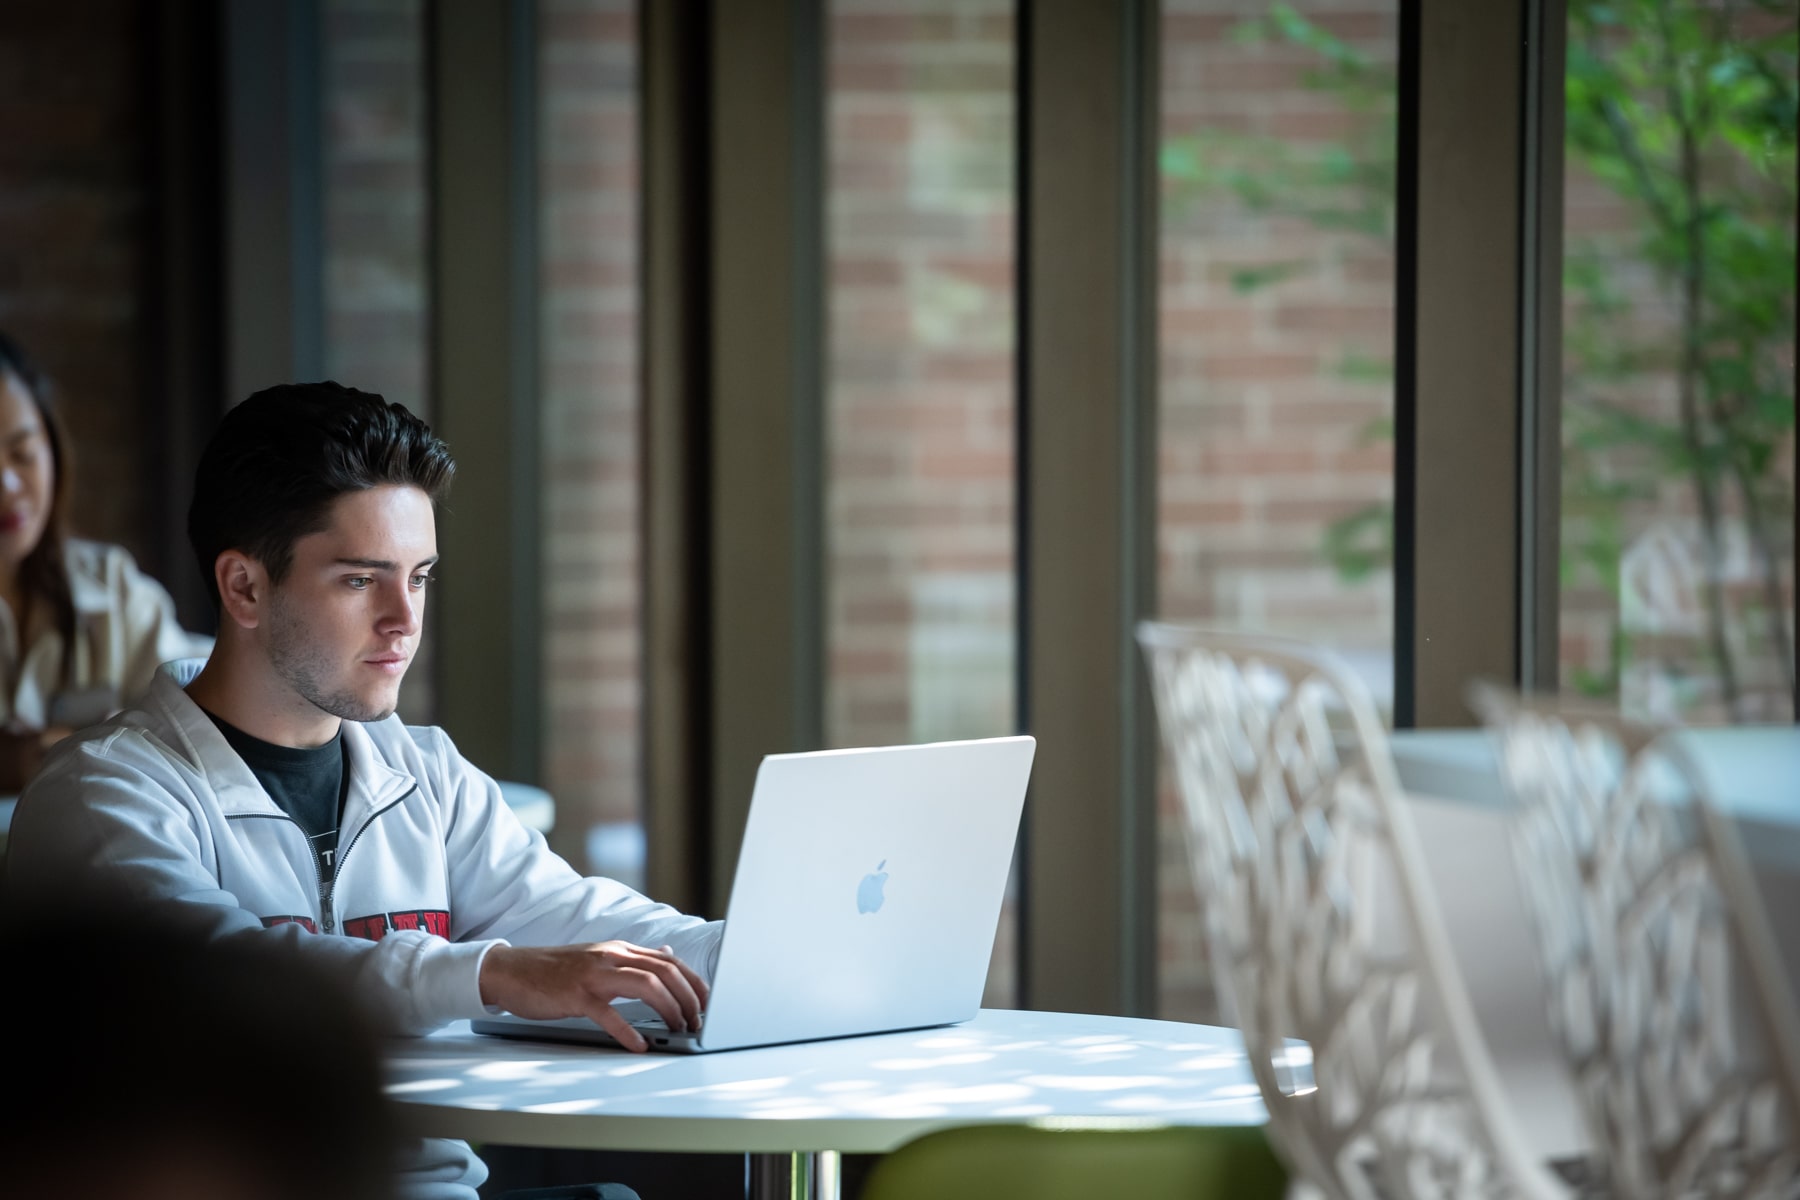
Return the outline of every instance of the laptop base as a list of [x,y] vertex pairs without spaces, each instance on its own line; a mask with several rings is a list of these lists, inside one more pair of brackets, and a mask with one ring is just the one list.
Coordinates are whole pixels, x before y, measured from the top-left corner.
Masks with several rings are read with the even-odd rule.
[[[529,1020],[508,1015],[478,1018],[471,1020],[471,1030],[478,1034],[524,1040],[625,1049],[609,1032],[586,1018],[567,1018],[559,1020]],[[884,1030],[874,1030],[764,1043],[750,1043],[726,1046],[708,1046],[701,1044],[703,1034],[673,1033],[663,1028],[640,1029],[651,1052],[682,1054],[718,1053],[733,1050],[877,1036],[925,1029],[953,1027],[963,1021],[948,1021]]]

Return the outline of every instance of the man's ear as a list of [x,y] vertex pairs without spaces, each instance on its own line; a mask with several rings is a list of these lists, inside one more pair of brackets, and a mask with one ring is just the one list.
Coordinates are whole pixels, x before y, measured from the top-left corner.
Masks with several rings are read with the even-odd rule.
[[221,600],[221,617],[245,629],[257,628],[268,602],[270,587],[266,570],[260,562],[236,550],[228,550],[221,553],[214,562],[215,580]]

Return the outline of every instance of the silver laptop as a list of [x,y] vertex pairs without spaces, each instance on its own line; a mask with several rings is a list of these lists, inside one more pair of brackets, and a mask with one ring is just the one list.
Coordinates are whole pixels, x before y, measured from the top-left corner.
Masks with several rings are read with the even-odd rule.
[[[656,1051],[693,1053],[945,1025],[971,1019],[979,1009],[1035,749],[1035,738],[1021,737],[766,756],[758,771],[703,1028],[697,1033],[673,1033],[641,1002],[618,1005]],[[617,1044],[587,1017],[537,1022],[505,1014],[472,1021],[476,1033]]]

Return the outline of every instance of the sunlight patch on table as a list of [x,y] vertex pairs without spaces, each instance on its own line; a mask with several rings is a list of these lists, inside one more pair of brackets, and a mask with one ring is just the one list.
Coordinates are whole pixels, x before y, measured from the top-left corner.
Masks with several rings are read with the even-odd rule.
[[[1191,1113],[1197,1108],[1241,1108],[1246,1097],[1215,1095],[1197,1098],[1190,1094],[1152,1094],[1138,1093],[1132,1095],[1109,1097],[1098,1102],[1101,1108],[1114,1112],[1144,1115],[1162,1113]],[[1249,1098],[1255,1098],[1256,1094],[1253,1087]]]
[[788,1076],[747,1080],[727,1081],[685,1088],[670,1089],[655,1094],[665,1097],[686,1096],[733,1096],[777,1091],[788,1086],[793,1080]]
[[612,1077],[627,1077],[662,1068],[673,1064],[677,1060],[666,1058],[657,1058],[631,1062],[609,1070],[605,1073]]
[[521,1111],[530,1113],[553,1114],[573,1114],[591,1112],[606,1107],[603,1100],[589,1098],[585,1099],[550,1102],[522,1107]]
[[[518,1060],[514,1061],[489,1061],[471,1067],[467,1073],[471,1077],[485,1080],[512,1081],[533,1078],[554,1065],[548,1060]],[[557,1073],[567,1077],[578,1073],[566,1070]]]
[[428,1079],[389,1084],[385,1090],[390,1095],[407,1095],[455,1089],[461,1086],[461,1081],[454,1079]]
[[952,1054],[918,1058],[898,1058],[877,1060],[869,1064],[873,1070],[910,1071],[967,1065],[989,1061],[995,1056],[990,1052],[970,1052],[959,1054]]
[[1227,1054],[1221,1053],[1202,1056],[1186,1060],[1176,1065],[1174,1069],[1180,1071],[1211,1071],[1231,1068],[1244,1063],[1244,1056],[1240,1054]]
[[1121,1075],[1116,1076],[1056,1075],[1035,1075],[1025,1077],[1022,1082],[1033,1087],[1078,1092],[1120,1091],[1137,1088],[1170,1087],[1174,1081],[1167,1076]]

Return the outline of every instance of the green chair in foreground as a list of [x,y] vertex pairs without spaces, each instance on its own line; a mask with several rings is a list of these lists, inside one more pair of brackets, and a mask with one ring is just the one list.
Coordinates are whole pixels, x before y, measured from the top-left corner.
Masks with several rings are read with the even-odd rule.
[[1288,1175],[1259,1127],[1065,1128],[991,1124],[953,1128],[930,1133],[900,1147],[875,1165],[862,1191],[862,1200],[1009,1200],[1095,1200],[1125,1195],[1137,1200],[1282,1200]]

